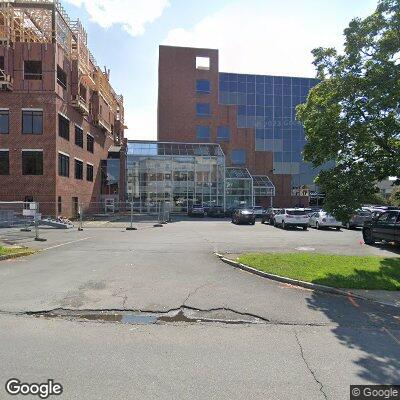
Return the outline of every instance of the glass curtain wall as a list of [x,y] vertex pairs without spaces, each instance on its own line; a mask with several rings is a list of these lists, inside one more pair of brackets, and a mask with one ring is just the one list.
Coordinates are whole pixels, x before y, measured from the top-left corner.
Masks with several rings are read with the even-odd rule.
[[201,204],[205,206],[219,205],[224,207],[224,176],[225,160],[224,155],[219,145],[205,144],[138,142],[132,141],[128,143],[127,166],[127,199],[136,203],[134,207],[139,208],[141,212],[155,212],[161,203],[168,204],[172,212],[187,212],[189,207],[194,204]]
[[274,168],[274,174],[292,174],[292,185],[294,189],[305,185],[311,189],[315,189],[313,181],[319,170],[313,168],[310,164],[303,161],[302,153],[306,140],[302,126],[296,119],[296,106],[306,101],[309,90],[318,83],[318,79],[292,77],[253,75],[226,73],[219,73],[219,103],[226,105],[237,105],[238,110],[237,123],[237,128],[255,128],[255,151],[268,152],[273,152]]
[[249,172],[246,168],[226,168],[226,208],[249,207],[254,206],[253,187],[253,181],[252,177]]

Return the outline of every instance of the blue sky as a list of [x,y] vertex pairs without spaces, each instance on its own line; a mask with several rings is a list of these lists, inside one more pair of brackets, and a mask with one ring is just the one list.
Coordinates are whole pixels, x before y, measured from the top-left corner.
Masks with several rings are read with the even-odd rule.
[[87,29],[89,46],[99,65],[111,68],[111,82],[117,92],[124,94],[126,119],[129,128],[125,135],[132,139],[156,139],[156,129],[158,48],[159,44],[216,48],[220,49],[220,70],[228,72],[269,74],[273,75],[314,76],[311,53],[312,48],[333,46],[340,49],[343,41],[342,32],[354,16],[364,17],[375,10],[377,0],[371,0],[227,0],[62,0],[71,19],[79,18]]

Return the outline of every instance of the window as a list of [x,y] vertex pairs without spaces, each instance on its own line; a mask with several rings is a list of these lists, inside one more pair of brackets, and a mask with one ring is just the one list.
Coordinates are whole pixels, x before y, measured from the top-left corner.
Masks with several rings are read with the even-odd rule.
[[43,150],[22,150],[22,175],[43,175]]
[[210,58],[208,57],[203,57],[197,56],[196,59],[196,69],[209,70],[210,70]]
[[208,103],[197,103],[196,106],[196,110],[197,116],[210,116],[210,104]]
[[75,127],[75,144],[80,147],[83,148],[83,131],[80,127],[76,126]]
[[60,114],[58,116],[59,134],[59,136],[67,140],[69,140],[69,120]]
[[65,90],[67,87],[67,75],[65,71],[59,66],[57,66],[57,80],[58,84],[64,88]]
[[83,180],[83,162],[79,160],[75,159],[75,179]]
[[217,129],[217,140],[220,141],[229,141],[230,139],[230,130],[229,126],[219,126]]
[[200,79],[196,80],[196,91],[199,93],[210,93],[210,81],[208,80],[203,79]]
[[9,175],[9,151],[7,150],[0,150],[0,175]]
[[94,153],[94,140],[93,136],[92,136],[89,134],[87,134],[87,151],[92,152],[90,153]]
[[22,133],[25,134],[42,134],[43,132],[43,111],[29,110],[23,110],[22,113],[22,127],[23,125]]
[[398,214],[398,212],[394,211],[392,211],[388,213],[388,217],[387,222],[389,224],[395,224],[397,220]]
[[9,132],[9,111],[7,110],[1,110],[0,108],[0,134],[8,134]]
[[68,155],[61,153],[59,153],[58,156],[58,166],[59,176],[65,177],[69,177],[69,161],[70,159]]
[[196,127],[196,134],[197,140],[203,141],[207,142],[210,141],[210,127],[208,126],[200,126],[200,125]]
[[60,196],[58,196],[58,213],[61,214],[62,212],[62,197]]
[[27,80],[42,80],[42,62],[40,61],[25,61],[24,64],[24,79]]
[[87,164],[87,181],[92,182],[93,182],[94,174],[94,172],[93,165],[89,164]]
[[4,65],[4,56],[0,56],[0,70],[4,70],[3,71],[5,70]]
[[242,149],[235,149],[237,150],[232,150],[231,157],[232,164],[238,165],[242,165],[246,163],[246,152]]

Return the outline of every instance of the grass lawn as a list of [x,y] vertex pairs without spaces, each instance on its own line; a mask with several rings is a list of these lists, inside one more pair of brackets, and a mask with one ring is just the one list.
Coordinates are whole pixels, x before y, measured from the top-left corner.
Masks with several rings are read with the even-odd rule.
[[32,254],[36,251],[30,249],[24,248],[14,248],[4,247],[0,245],[0,257],[5,256],[13,255],[17,255],[21,254],[22,255],[27,255]]
[[338,288],[384,290],[388,290],[395,291],[400,290],[400,258],[387,258],[375,256],[348,256],[325,254],[303,253],[266,253],[264,254],[244,254],[239,257],[238,261],[255,269],[277,275]]

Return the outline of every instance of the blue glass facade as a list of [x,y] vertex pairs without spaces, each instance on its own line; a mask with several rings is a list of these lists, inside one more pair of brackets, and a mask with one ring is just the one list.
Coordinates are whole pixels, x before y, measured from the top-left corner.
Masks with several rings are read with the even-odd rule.
[[274,174],[287,174],[292,175],[292,186],[297,187],[303,185],[313,186],[313,180],[317,171],[309,164],[302,161],[302,151],[306,142],[304,131],[301,125],[295,118],[297,105],[306,101],[309,90],[318,83],[318,79],[275,76],[253,75],[229,73],[219,73],[219,103],[223,105],[236,105],[238,110],[237,121],[237,128],[253,128],[255,132],[255,151],[273,153],[274,167]]

